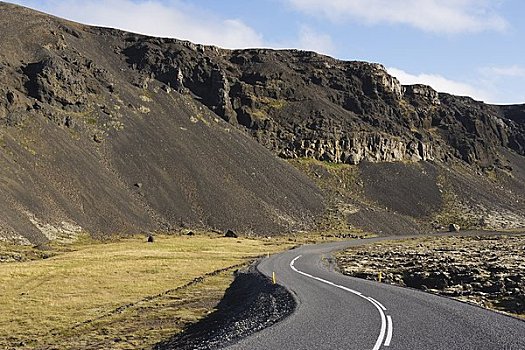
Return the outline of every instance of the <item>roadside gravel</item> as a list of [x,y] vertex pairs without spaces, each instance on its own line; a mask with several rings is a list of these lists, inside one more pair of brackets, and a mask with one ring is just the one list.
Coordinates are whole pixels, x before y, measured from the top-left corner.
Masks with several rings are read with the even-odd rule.
[[225,293],[224,297],[217,306],[216,311],[201,321],[191,326],[182,333],[165,342],[156,345],[155,350],[179,349],[183,350],[210,349],[218,349],[234,343],[242,338],[246,337],[283,319],[292,313],[296,307],[296,303],[293,297],[284,287],[272,283],[268,278],[257,271],[255,264],[245,271],[238,271],[234,281]]

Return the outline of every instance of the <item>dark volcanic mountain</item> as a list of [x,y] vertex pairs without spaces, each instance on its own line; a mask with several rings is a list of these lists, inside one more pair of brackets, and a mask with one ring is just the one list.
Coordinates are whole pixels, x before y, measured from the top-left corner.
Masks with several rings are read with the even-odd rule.
[[492,106],[464,97],[441,94],[426,86],[403,86],[380,65],[361,62],[345,62],[311,52],[267,49],[227,50],[171,39],[154,38],[111,29],[84,26],[13,5],[0,3],[0,204],[0,239],[37,242],[73,236],[80,231],[101,235],[120,233],[177,229],[183,226],[238,230],[247,233],[267,234],[304,229],[341,229],[354,228],[381,233],[407,233],[433,229],[455,223],[470,227],[508,228],[525,226],[525,106]]

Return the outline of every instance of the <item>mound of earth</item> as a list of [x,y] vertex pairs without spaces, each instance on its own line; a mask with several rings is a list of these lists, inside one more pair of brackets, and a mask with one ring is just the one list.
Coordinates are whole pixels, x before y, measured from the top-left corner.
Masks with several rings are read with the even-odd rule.
[[272,284],[268,278],[257,271],[254,264],[247,269],[235,272],[235,279],[225,293],[222,299],[217,305],[215,311],[170,339],[156,345],[154,350],[165,350],[178,349],[182,350],[205,349],[221,349],[274,324],[289,316],[296,309],[296,302],[292,294],[285,288],[277,284]]

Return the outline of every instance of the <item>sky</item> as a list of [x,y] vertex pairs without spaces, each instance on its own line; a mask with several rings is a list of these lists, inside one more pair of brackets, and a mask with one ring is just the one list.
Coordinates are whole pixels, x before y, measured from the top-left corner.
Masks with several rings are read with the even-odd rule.
[[525,12],[525,1],[521,0],[192,0],[8,0],[15,3],[82,23],[123,29],[144,34],[182,39],[229,48],[267,47],[272,48],[293,48],[316,51],[344,60],[359,60],[381,63],[404,84],[424,83],[441,92],[470,96],[478,100],[498,104],[525,103],[525,21],[521,20]]

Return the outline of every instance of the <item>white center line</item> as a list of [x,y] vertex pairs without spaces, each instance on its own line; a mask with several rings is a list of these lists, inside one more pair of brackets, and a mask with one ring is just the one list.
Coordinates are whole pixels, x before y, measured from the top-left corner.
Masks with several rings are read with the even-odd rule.
[[380,306],[380,308],[384,311],[386,311],[386,309],[382,304],[372,297],[367,297],[372,301],[376,303],[376,304]]
[[299,270],[294,266],[296,260],[300,258],[303,255],[299,255],[293,259],[290,263],[290,268],[294,271],[305,276],[335,287],[349,292],[358,296],[368,301],[379,311],[381,319],[381,324],[380,333],[372,350],[379,350],[384,340],[384,346],[386,347],[390,346],[392,335],[393,329],[393,325],[391,316],[386,316],[385,314],[386,308],[380,303],[372,297],[366,297],[361,293],[352,289],[336,284],[332,282],[309,274]]
[[385,348],[386,347],[390,346],[390,344],[392,337],[393,326],[392,319],[390,315],[387,315],[387,335],[384,344]]

